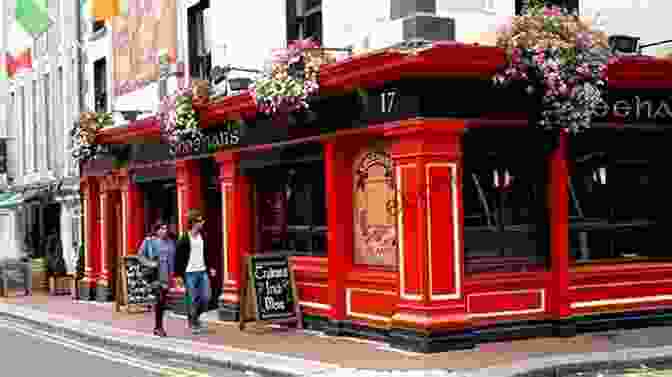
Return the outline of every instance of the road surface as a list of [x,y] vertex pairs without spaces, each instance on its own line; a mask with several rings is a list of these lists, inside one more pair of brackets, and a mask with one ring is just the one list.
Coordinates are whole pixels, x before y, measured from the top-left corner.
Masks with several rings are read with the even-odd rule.
[[38,377],[49,376],[87,377],[252,377],[255,375],[230,370],[213,368],[184,361],[137,355],[114,349],[86,343],[42,330],[22,322],[0,319],[0,365],[1,375],[6,376]]

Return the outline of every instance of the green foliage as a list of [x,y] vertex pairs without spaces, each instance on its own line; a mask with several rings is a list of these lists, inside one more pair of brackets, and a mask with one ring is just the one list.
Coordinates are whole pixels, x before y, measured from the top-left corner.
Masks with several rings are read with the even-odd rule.
[[80,246],[79,255],[77,263],[76,274],[76,279],[79,280],[83,279],[85,274],[85,247],[83,242]]

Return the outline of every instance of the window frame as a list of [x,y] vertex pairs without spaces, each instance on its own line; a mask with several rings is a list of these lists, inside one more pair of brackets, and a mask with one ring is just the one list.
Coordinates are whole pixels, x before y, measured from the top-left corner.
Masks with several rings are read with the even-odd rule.
[[[260,252],[283,253],[294,256],[327,257],[327,224],[326,179],[323,160],[304,162],[296,162],[283,165],[265,167],[254,171],[251,175],[253,182],[254,206],[256,222],[255,228],[257,243],[255,247]],[[279,232],[284,236],[279,242],[279,248],[272,245],[272,241],[264,239],[264,234],[272,230],[265,227],[264,214],[260,201],[267,195],[274,195],[283,201],[284,221],[283,228]],[[297,202],[292,202],[299,193],[303,193],[301,207],[304,212],[297,211]],[[294,169],[293,179],[288,173]],[[273,174],[268,174],[271,169]]]
[[[307,0],[286,0],[286,22],[287,42],[311,37],[321,43],[323,42],[324,24],[322,9],[322,0]],[[306,30],[309,23],[309,19],[314,19],[319,18],[319,25],[313,35],[308,35]]]
[[[526,145],[534,146],[524,150],[510,143],[497,143],[491,140],[501,139],[493,136],[494,130],[481,131],[471,130],[465,136],[465,152],[462,167],[462,190],[465,274],[469,276],[475,276],[482,273],[503,272],[548,271],[550,259],[550,228],[548,208],[548,168],[542,149],[537,147],[544,139],[536,139],[533,133],[520,130],[526,135],[514,135],[515,130],[500,130],[508,134],[509,140],[533,140]],[[500,174],[508,170],[512,178],[510,187],[503,189],[495,187],[494,169]],[[477,218],[481,219],[475,224],[469,222]]]
[[94,61],[94,107],[96,112],[106,112],[108,108],[109,103],[107,96],[107,62],[106,57],[103,57]]
[[[658,219],[659,213],[650,213],[646,215],[632,213],[623,217],[621,210],[629,211],[619,207],[614,197],[622,191],[613,188],[621,186],[611,177],[618,176],[617,180],[622,180],[624,176],[633,176],[623,172],[634,168],[645,169],[658,166],[654,163],[620,159],[606,163],[607,177],[606,184],[593,183],[601,192],[581,198],[577,192],[573,178],[578,177],[586,179],[585,175],[570,175],[568,185],[570,193],[570,215],[569,219],[570,237],[570,259],[574,264],[597,263],[616,260],[623,261],[631,259],[658,259],[667,257],[655,257],[644,255],[639,255],[631,257],[632,253],[619,252],[613,235],[617,233],[646,231],[655,232],[660,223]],[[572,243],[575,236],[581,239],[583,233],[588,235],[592,232],[597,232],[598,238],[609,234],[608,250],[592,248],[587,245],[574,247]],[[596,202],[600,209],[598,214],[593,213],[587,214],[583,211],[582,202]],[[579,258],[583,251],[590,253],[591,248],[594,254],[603,254],[607,257],[593,257]],[[651,203],[646,203],[646,208],[650,208]],[[652,186],[657,185],[654,177]],[[672,259],[671,255],[666,259]],[[647,179],[651,179],[649,174]],[[584,242],[589,242],[586,238]]]
[[189,74],[192,79],[202,79],[210,82],[212,64],[212,52],[207,37],[209,33],[205,28],[209,26],[206,22],[206,10],[210,10],[210,4],[209,0],[201,0],[201,1],[187,8],[186,23],[187,21],[187,51],[189,62]]

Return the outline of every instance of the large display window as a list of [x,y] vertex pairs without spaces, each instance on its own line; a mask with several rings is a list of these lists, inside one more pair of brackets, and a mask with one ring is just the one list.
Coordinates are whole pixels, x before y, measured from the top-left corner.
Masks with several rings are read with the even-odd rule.
[[526,137],[524,130],[487,130],[488,133],[470,130],[464,137],[464,164],[462,184],[464,212],[464,235],[465,273],[502,272],[519,272],[545,269],[549,257],[548,218],[546,195],[547,171],[545,154],[539,143],[548,142],[542,137]]
[[570,202],[570,256],[575,262],[643,260],[669,257],[662,238],[667,230],[669,222],[667,215],[671,206],[666,199],[667,167],[665,151],[671,138],[667,133],[636,130],[592,129],[572,139],[572,157],[569,182]]

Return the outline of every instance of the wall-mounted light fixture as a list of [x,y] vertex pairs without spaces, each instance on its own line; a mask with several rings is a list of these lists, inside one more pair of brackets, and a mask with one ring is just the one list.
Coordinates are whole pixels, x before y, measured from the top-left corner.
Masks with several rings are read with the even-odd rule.
[[602,185],[606,185],[607,181],[607,170],[606,165],[601,165],[603,166],[599,166],[593,170],[593,180],[599,184]]
[[510,189],[514,179],[514,177],[509,173],[508,169],[499,169],[497,168],[493,170],[494,187],[500,191],[504,191]]

